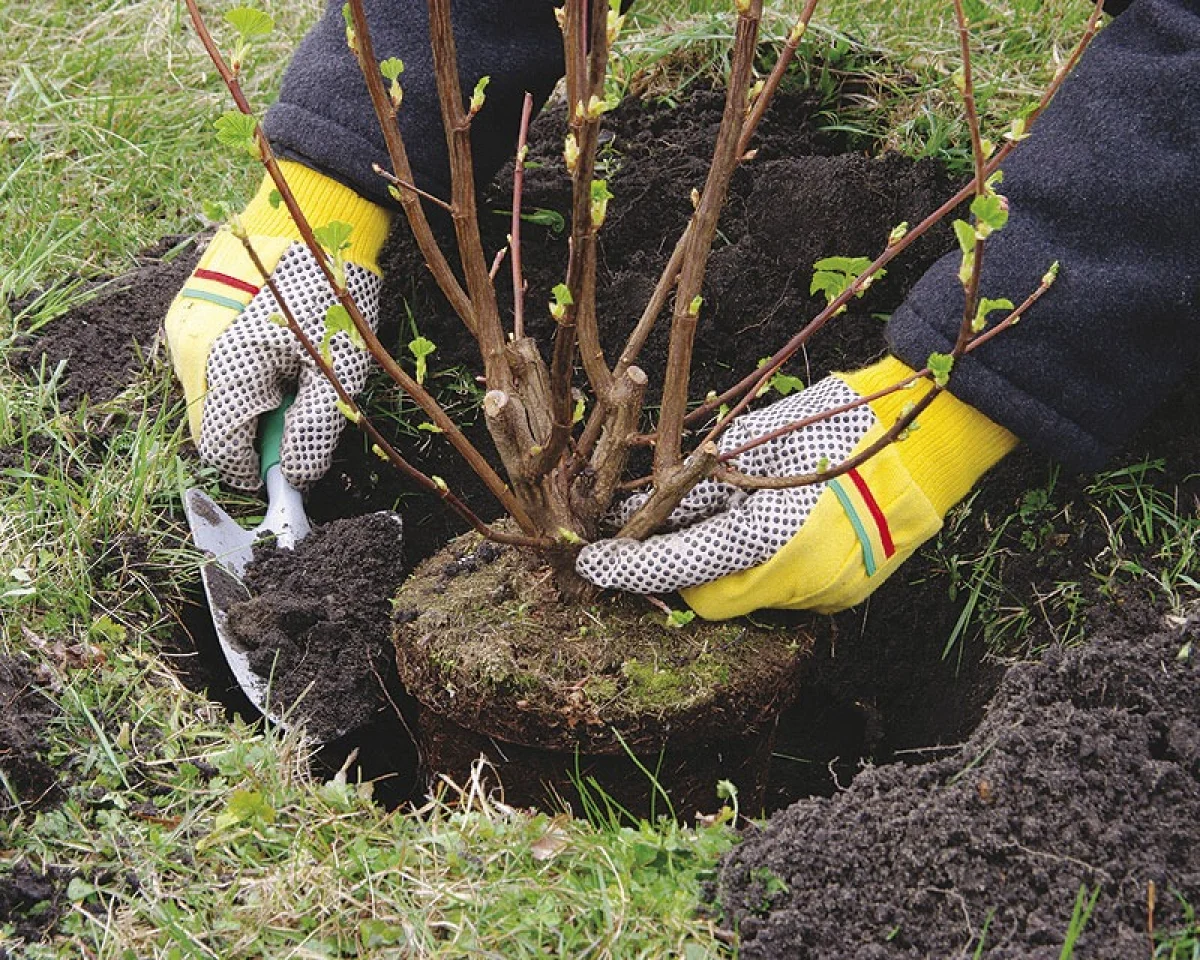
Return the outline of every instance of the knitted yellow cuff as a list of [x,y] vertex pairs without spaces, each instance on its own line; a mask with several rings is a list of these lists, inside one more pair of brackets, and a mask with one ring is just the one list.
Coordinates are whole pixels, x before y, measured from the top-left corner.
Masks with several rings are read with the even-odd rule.
[[[340,221],[351,225],[350,246],[345,255],[347,260],[379,273],[378,255],[387,236],[391,217],[390,211],[364,198],[347,186],[297,162],[281,161],[280,167],[305,217],[314,229],[333,221]],[[272,206],[270,199],[277,187],[268,174],[240,219],[249,235],[280,237],[300,241],[300,234],[285,205]]]
[[[1017,445],[1018,439],[1010,432],[949,393],[943,392],[918,417],[914,425],[895,446],[907,470],[938,513],[943,515],[972,489],[983,474]],[[857,371],[836,374],[860,395],[869,395],[912,376],[914,371],[895,357],[889,356],[875,364]],[[883,424],[890,425],[897,420],[906,406],[920,398],[930,386],[919,382],[914,389],[897,391],[870,404]]]

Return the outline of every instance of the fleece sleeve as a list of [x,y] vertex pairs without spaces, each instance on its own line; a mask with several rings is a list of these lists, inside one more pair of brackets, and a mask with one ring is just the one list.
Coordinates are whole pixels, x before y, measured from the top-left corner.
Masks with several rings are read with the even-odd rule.
[[[985,251],[982,294],[1021,302],[1053,261],[1061,262],[1060,279],[1018,325],[962,360],[952,375],[950,390],[1037,448],[1078,470],[1097,470],[1200,358],[1200,4],[1199,0],[1136,0],[1101,32],[1033,130],[1008,161],[1000,190],[1010,201],[1010,224],[990,241]],[[911,365],[921,367],[931,352],[951,349],[964,308],[956,252],[939,261],[917,284],[888,326],[892,351]]]
[[[356,189],[362,196],[391,205],[383,180],[371,170],[373,162],[390,169],[385,146],[355,57],[347,46],[341,0],[331,0],[319,21],[303,40],[286,71],[279,98],[266,115],[264,128],[275,149]],[[561,37],[550,0],[457,0],[452,5],[461,83],[467,94],[482,76],[490,76],[485,106],[472,122],[472,147],[479,181],[489,180],[514,150],[524,93],[529,91],[540,108],[564,70]],[[417,184],[437,196],[448,197],[448,162],[429,44],[427,0],[365,0],[365,8],[377,58],[399,57],[406,64],[401,80],[405,94],[399,119]]]

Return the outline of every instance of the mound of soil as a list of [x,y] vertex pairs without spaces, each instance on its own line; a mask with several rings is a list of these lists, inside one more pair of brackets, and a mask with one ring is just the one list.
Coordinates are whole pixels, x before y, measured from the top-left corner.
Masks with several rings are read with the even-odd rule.
[[304,723],[312,737],[323,743],[371,723],[388,705],[387,678],[394,676],[390,640],[391,593],[402,578],[401,528],[394,515],[379,513],[324,524],[290,550],[260,545],[243,579],[251,599],[229,606],[227,624],[231,636],[247,649],[252,670],[271,680],[269,691],[272,708],[284,717]]
[[[199,255],[199,238],[166,237],[140,255],[137,269],[109,281],[84,281],[84,288],[93,297],[70,311],[66,316],[44,327],[36,337],[26,338],[13,353],[14,365],[34,373],[43,367],[51,373],[62,363],[66,370],[58,389],[59,402],[71,408],[85,397],[93,404],[109,401],[124,390],[140,369],[158,337],[166,310],[194,267]],[[14,314],[20,311],[22,304],[13,304]]]
[[748,958],[917,957],[967,956],[983,939],[987,958],[1058,958],[1079,888],[1100,886],[1099,899],[1079,945],[1080,956],[1116,959],[1148,955],[1148,883],[1158,888],[1155,927],[1163,931],[1179,924],[1182,915],[1171,889],[1196,902],[1200,880],[1200,655],[1180,655],[1185,644],[1200,638],[1200,620],[1145,635],[1145,623],[1129,617],[1073,650],[1052,649],[1039,664],[1020,664],[1009,671],[982,724],[954,754],[924,766],[896,764],[866,770],[834,798],[801,800],[729,854],[719,881],[719,900],[741,933],[741,955]]
[[[42,758],[47,746],[42,733],[57,711],[55,705],[36,688],[33,666],[24,660],[8,656],[0,656],[0,768],[7,786],[15,793],[21,804],[35,808],[56,798],[58,791],[57,774]],[[0,789],[0,817],[11,815],[16,809],[8,789]]]

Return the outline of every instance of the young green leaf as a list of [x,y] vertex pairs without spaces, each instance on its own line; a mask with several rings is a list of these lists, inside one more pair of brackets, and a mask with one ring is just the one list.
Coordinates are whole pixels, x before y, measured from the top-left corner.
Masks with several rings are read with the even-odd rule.
[[482,108],[486,100],[485,91],[490,82],[490,76],[485,75],[480,78],[475,85],[469,104],[469,112],[473,115],[479,112]]
[[322,247],[333,256],[337,257],[350,246],[350,238],[353,229],[351,225],[341,221],[334,220],[320,227],[314,228],[313,234]]
[[202,208],[206,218],[211,221],[218,223],[223,222],[229,219],[231,212],[230,206],[227,202],[223,201],[202,200]]
[[927,365],[933,375],[935,384],[940,388],[944,388],[949,382],[950,374],[954,364],[954,359],[953,355],[934,352],[930,354],[927,360]]
[[521,219],[536,224],[549,228],[554,235],[561,235],[567,226],[564,216],[557,211],[549,209],[538,208],[530,212],[522,214]]
[[334,304],[327,309],[325,317],[325,331],[318,349],[327,363],[332,363],[330,345],[333,337],[339,333],[345,333],[353,345],[361,349],[365,349],[365,342],[355,326],[346,308],[340,304]]
[[1002,229],[1007,223],[1009,215],[1007,198],[995,193],[987,193],[975,198],[972,202],[970,208],[976,222],[975,227],[976,236],[984,240],[993,233]]
[[606,219],[608,202],[614,197],[608,188],[607,181],[602,179],[596,179],[591,182],[591,218],[593,225],[597,228],[601,227]]
[[416,379],[419,384],[423,384],[427,373],[427,358],[437,350],[436,345],[425,336],[419,336],[408,343],[408,349],[416,361]]
[[403,100],[403,91],[398,79],[404,68],[403,61],[399,58],[391,57],[381,62],[380,69],[384,78],[390,81],[389,90],[389,97],[394,109],[398,109],[401,105]]
[[[864,272],[872,264],[870,258],[834,256],[821,259],[814,263],[814,273],[810,286],[810,295],[819,292],[824,294],[827,303],[831,303],[846,291]],[[856,296],[861,297],[870,285],[868,281],[856,292]],[[881,269],[872,277],[871,282],[884,276],[887,272]]]
[[[566,228],[566,221],[564,216],[556,210],[541,208],[536,208],[530,212],[521,214],[521,220],[548,228],[556,236],[560,235]],[[495,209],[491,212],[498,214],[511,217],[512,210]]]
[[[780,369],[759,390],[757,397],[762,397],[772,390],[777,391],[782,397],[804,389],[805,385],[800,378],[784,373]],[[761,369],[769,363],[771,358],[765,357],[758,361],[755,369]],[[715,394],[710,394],[709,400],[715,398]]]
[[250,7],[243,6],[229,10],[224,15],[224,19],[232,25],[244,41],[250,41],[268,36],[274,27],[274,21],[272,17],[263,11]]
[[1001,309],[1010,311],[1014,309],[1014,304],[1010,300],[1003,298],[995,299],[981,298],[979,302],[975,317],[971,326],[972,332],[979,333],[986,327],[987,316],[990,312]]
[[283,200],[282,195],[278,189],[272,189],[268,195],[268,201],[270,206],[274,209],[278,210]]
[[577,166],[580,154],[580,150],[577,139],[574,133],[569,133],[565,139],[563,156],[566,167],[569,174],[573,174]]
[[769,389],[774,390],[782,396],[787,396],[794,392],[805,390],[805,385],[802,379],[782,372],[777,372],[769,382]]
[[974,228],[964,220],[955,219],[952,225],[961,250],[965,254],[973,254],[977,237]]
[[244,150],[257,160],[260,155],[255,133],[257,126],[257,121],[255,117],[233,110],[223,114],[214,121],[214,125],[218,142],[224,145]]
[[550,305],[550,311],[552,316],[556,321],[560,321],[565,317],[567,308],[575,303],[568,284],[559,283],[551,291],[554,298]]
[[694,611],[690,610],[671,610],[667,617],[665,626],[676,629],[681,629],[694,620],[696,615]]
[[340,399],[335,402],[336,409],[348,420],[355,424],[360,423],[363,417],[362,412],[354,408]]

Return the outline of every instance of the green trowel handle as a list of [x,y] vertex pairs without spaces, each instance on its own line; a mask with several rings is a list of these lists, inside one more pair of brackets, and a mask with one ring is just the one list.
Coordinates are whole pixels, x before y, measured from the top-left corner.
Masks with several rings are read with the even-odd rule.
[[259,441],[260,461],[260,478],[265,481],[270,468],[280,463],[281,457],[280,453],[286,413],[295,400],[295,394],[286,394],[279,407],[262,415],[260,419]]

